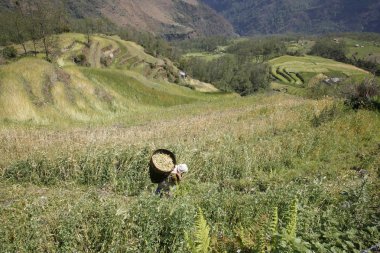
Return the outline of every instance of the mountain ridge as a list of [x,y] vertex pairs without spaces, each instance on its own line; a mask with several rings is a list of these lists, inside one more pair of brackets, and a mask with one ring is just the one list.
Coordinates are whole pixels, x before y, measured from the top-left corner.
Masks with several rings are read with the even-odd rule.
[[331,1],[321,0],[270,0],[265,2],[258,0],[201,0],[205,3],[220,13],[233,24],[236,31],[242,35],[265,34],[275,34],[291,32],[302,33],[313,33],[344,32],[353,31],[380,32],[380,2],[375,0],[355,1],[335,0]]
[[[235,34],[232,25],[222,16],[205,4],[198,0],[113,0],[53,0],[54,5],[63,6],[69,17],[80,19],[87,18],[105,18],[120,27],[132,27],[139,30],[144,30],[164,37],[168,39],[183,39],[202,36],[223,35],[227,36]],[[15,2],[11,0],[0,0],[0,10],[7,11],[17,8]],[[42,3],[47,0],[35,0]]]
[[[103,18],[120,27],[133,27],[134,29],[147,31],[170,40],[219,35],[224,36],[266,34],[300,33],[315,34],[341,32],[380,32],[380,2],[375,0],[365,0],[361,1],[345,0],[270,0],[266,1],[256,0],[124,0],[52,0],[55,4],[64,6],[64,10],[74,19],[95,18]],[[15,2],[11,0],[0,0],[0,11],[16,9]],[[48,0],[33,0],[39,2]]]

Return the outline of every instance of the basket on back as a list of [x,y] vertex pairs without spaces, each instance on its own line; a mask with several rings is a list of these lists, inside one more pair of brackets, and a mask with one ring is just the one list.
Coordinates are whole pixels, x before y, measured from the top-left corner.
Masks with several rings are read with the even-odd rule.
[[153,183],[159,183],[163,181],[169,176],[171,172],[174,168],[176,163],[176,159],[175,155],[171,151],[163,149],[159,149],[155,151],[154,152],[150,160],[149,166],[149,170],[150,178]]

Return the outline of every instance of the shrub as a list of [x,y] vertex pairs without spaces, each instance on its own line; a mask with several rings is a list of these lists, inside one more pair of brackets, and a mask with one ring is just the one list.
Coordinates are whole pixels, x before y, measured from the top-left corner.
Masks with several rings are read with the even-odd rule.
[[17,56],[17,50],[12,46],[8,46],[3,49],[3,54],[4,58],[9,59],[16,58]]
[[75,56],[73,60],[74,60],[75,63],[82,66],[86,66],[87,62],[87,58],[84,54],[80,54],[76,56]]
[[380,94],[379,85],[374,77],[370,79],[366,79],[359,84],[349,85],[344,92],[344,95],[346,99],[345,103],[354,109],[358,109],[363,108],[368,109],[379,108],[379,104],[376,100]]

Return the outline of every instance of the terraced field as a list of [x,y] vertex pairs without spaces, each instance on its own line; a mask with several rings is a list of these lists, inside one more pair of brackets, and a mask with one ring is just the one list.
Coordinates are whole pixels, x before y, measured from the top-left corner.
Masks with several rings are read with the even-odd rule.
[[[112,120],[120,121],[120,119],[139,111],[149,110],[154,111],[155,108],[186,104],[209,99],[197,89],[203,92],[219,92],[214,86],[188,78],[181,80],[182,84],[191,87],[195,90],[175,84],[174,81],[179,80],[179,71],[170,60],[156,58],[146,53],[142,47],[132,42],[124,41],[119,38],[100,35],[91,36],[91,43],[87,45],[86,35],[78,34],[62,34],[57,39],[60,50],[55,52],[52,64],[38,57],[25,57],[6,65],[0,66],[0,118],[1,122],[15,123],[28,122],[40,124],[54,124],[54,122],[65,122],[69,124],[76,122],[98,122]],[[77,56],[82,56],[82,62],[76,64],[74,60]]]
[[202,59],[207,61],[211,61],[219,58],[225,55],[225,53],[218,53],[200,52],[196,52],[192,53],[188,53],[184,55],[183,56],[184,59],[194,57]]
[[294,54],[294,53],[307,54],[315,44],[315,41],[309,40],[301,40],[297,41],[286,42],[287,47],[287,51]]
[[274,78],[281,82],[289,84],[294,84],[299,85],[306,82],[311,78],[316,75],[320,74],[324,74],[331,77],[347,77],[364,76],[369,73],[366,71],[351,65],[342,63],[332,60],[316,56],[311,56],[283,56],[270,60],[272,67],[271,73]]
[[272,66],[271,69],[271,73],[273,77],[282,82],[285,83],[293,84],[297,85],[301,85],[305,82],[304,81],[302,77],[299,73],[293,72],[288,71],[286,68],[281,66],[277,67]]
[[347,55],[347,57],[355,57],[358,59],[362,59],[372,61],[379,63],[380,63],[380,42],[373,41],[369,41],[357,40],[348,38],[344,38],[344,40],[347,45],[349,49],[349,51]]

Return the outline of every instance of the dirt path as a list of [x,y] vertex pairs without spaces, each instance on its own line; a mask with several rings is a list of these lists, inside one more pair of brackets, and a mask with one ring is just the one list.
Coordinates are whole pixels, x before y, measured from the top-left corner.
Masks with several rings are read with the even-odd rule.
[[100,60],[101,54],[102,53],[100,48],[100,44],[99,42],[95,42],[97,43],[91,45],[89,56],[89,61],[91,65],[91,67],[100,68],[101,66]]

